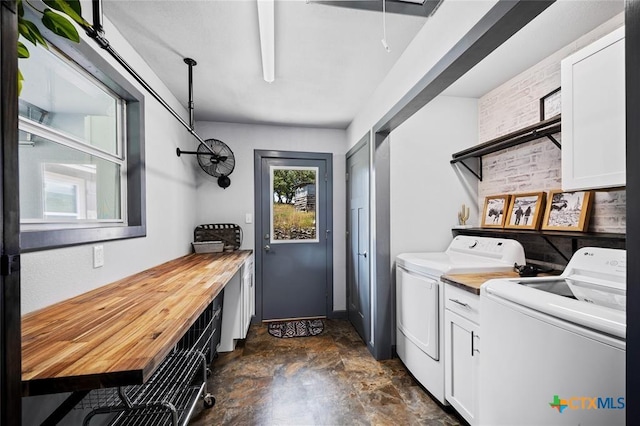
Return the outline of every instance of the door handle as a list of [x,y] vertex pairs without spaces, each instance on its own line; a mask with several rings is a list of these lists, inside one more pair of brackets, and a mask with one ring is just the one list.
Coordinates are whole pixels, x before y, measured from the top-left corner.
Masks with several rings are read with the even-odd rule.
[[357,253],[359,257],[360,256],[364,256],[362,257],[367,258],[367,253],[366,251],[362,253]]
[[264,250],[268,252],[269,250],[270,252],[271,247],[270,249],[270,245],[265,245],[264,248]]
[[477,336],[472,330],[471,335],[471,356],[473,357],[475,352],[480,353],[480,351],[474,347],[474,342],[477,337],[479,340],[479,336]]

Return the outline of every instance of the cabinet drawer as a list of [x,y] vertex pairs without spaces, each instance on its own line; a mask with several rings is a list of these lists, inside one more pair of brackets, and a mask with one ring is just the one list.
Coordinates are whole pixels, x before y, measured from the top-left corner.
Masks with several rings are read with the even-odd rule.
[[446,284],[444,290],[445,308],[457,313],[463,317],[472,321],[477,324],[479,324],[479,314],[480,298],[479,296],[449,284]]

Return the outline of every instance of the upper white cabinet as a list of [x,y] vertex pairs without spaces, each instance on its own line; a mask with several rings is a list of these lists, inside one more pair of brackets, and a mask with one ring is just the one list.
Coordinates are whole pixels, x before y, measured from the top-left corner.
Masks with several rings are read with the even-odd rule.
[[575,190],[616,187],[625,185],[625,79],[624,26],[563,60],[561,64],[562,110],[562,190]]

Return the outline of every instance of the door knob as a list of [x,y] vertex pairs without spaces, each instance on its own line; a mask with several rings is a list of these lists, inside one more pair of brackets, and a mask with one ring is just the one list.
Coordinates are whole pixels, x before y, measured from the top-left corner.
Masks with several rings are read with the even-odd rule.
[[264,248],[264,250],[268,252],[269,250],[270,252],[270,245],[265,245]]

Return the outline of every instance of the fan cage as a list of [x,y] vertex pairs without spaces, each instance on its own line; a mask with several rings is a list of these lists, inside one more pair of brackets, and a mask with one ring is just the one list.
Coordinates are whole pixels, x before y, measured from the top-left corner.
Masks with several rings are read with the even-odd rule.
[[[215,139],[208,139],[203,142],[207,145],[205,146],[199,145],[197,150],[198,154],[198,162],[201,168],[208,174],[215,177],[229,176],[235,168],[235,158],[233,153],[229,147],[222,141]],[[222,162],[213,162],[220,157],[226,157]]]

